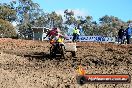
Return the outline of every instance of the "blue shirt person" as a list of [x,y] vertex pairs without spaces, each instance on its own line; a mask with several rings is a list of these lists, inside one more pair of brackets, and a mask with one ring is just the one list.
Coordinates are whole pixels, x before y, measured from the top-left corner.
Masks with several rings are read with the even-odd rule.
[[125,33],[126,36],[127,42],[127,44],[130,44],[130,40],[132,33],[132,28],[129,26],[125,31],[126,35]]

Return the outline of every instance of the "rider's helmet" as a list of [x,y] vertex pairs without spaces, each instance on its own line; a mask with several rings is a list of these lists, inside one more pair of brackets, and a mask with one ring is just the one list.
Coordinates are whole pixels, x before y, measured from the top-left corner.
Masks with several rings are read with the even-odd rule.
[[53,30],[57,30],[56,26],[55,28],[54,26]]

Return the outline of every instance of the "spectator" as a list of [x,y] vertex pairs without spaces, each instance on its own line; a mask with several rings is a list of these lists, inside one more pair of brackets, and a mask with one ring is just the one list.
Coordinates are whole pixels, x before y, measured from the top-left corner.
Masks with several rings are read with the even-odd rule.
[[130,44],[130,39],[132,34],[132,30],[130,26],[125,30],[126,34],[127,44]]
[[78,27],[77,32],[76,36],[78,42],[79,41],[80,31]]
[[73,30],[73,37],[72,41],[75,42],[77,39],[77,29],[76,26]]
[[121,44],[124,44],[124,30],[122,25],[121,28],[118,33],[118,43],[120,40]]

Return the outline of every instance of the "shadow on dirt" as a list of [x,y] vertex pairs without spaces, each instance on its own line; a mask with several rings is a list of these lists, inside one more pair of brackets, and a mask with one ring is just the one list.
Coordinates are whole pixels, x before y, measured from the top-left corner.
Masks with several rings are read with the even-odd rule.
[[31,61],[35,59],[35,60],[39,60],[43,61],[48,60],[56,60],[61,61],[63,59],[59,57],[51,57],[49,53],[43,52],[35,52],[35,53],[24,55],[24,57],[27,57],[29,61]]
[[52,59],[50,56],[50,54],[43,52],[35,52],[35,53],[24,55],[24,57],[28,57],[30,59],[28,60],[38,59],[39,60],[43,60]]

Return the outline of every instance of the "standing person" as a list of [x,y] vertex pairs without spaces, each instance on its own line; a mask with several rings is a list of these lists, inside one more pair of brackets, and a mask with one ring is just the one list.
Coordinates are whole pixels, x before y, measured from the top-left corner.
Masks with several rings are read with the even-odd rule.
[[77,29],[76,26],[73,30],[73,37],[72,41],[75,42],[77,38]]
[[78,29],[77,27],[77,41],[79,41],[80,31],[79,27]]
[[126,34],[127,44],[130,44],[130,39],[132,34],[132,30],[130,26],[125,30]]
[[124,44],[124,30],[122,25],[121,28],[118,33],[118,42],[121,41],[121,44]]

